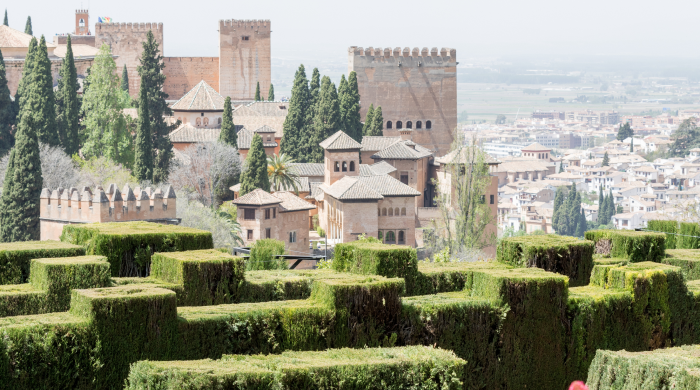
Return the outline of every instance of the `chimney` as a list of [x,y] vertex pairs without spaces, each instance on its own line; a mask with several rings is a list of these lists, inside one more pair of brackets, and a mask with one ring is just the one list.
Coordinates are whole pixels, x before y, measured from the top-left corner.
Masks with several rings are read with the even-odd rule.
[[402,141],[411,140],[412,138],[412,131],[411,129],[403,128],[399,130],[399,132]]

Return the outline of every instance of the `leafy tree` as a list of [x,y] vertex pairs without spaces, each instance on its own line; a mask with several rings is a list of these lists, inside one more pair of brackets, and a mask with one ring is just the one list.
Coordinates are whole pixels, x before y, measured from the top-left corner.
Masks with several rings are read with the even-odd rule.
[[274,87],[272,83],[271,83],[269,88],[268,97],[268,101],[274,101],[275,99]]
[[379,106],[374,110],[374,114],[372,120],[371,132],[367,135],[376,136],[383,136],[383,127],[384,123],[381,106]]
[[697,125],[697,118],[692,117],[683,121],[671,137],[672,141],[673,141],[669,148],[669,154],[678,157],[684,157],[688,155],[690,149],[700,147],[700,130]]
[[31,16],[28,16],[27,21],[25,27],[25,33],[31,35],[33,35],[32,27]]
[[11,149],[14,144],[14,137],[12,133],[12,125],[15,119],[14,105],[11,99],[10,92],[7,83],[6,69],[4,59],[0,51],[0,155],[5,155]]
[[126,92],[129,93],[129,83],[128,74],[126,66],[126,64],[124,64],[122,72],[121,83],[121,89]]
[[86,158],[105,156],[115,162],[131,167],[134,161],[132,138],[127,126],[127,120],[122,111],[127,106],[129,98],[127,94],[120,89],[119,78],[116,73],[116,65],[108,45],[103,44],[90,69],[90,73],[86,79],[90,87],[83,93],[81,112],[83,116],[81,138],[83,142],[82,153]]
[[258,133],[255,133],[246,160],[246,165],[247,169],[241,174],[241,185],[239,195],[240,197],[258,188],[270,192],[270,182],[268,177],[267,160],[263,145],[262,139]]
[[342,95],[339,92],[340,101],[339,101],[341,116],[341,118],[343,125],[342,127],[347,134],[358,142],[362,141],[363,131],[360,114],[360,98],[356,72],[352,71],[349,76]]
[[298,195],[299,189],[295,180],[296,176],[291,169],[291,165],[295,161],[283,154],[275,154],[267,158],[267,166],[268,176],[271,183],[271,186],[274,191],[288,191],[293,190]]
[[629,123],[625,123],[619,127],[617,136],[617,140],[622,141],[633,136],[634,133]]
[[8,21],[7,8],[5,11],[4,20],[3,24],[6,26],[9,26]]
[[140,88],[139,94],[138,119],[136,134],[135,147],[134,176],[140,181],[152,180],[153,176],[153,149],[151,143],[152,139],[150,129],[150,118],[148,110],[148,98],[144,82],[142,82]]
[[230,97],[226,97],[224,104],[224,112],[223,110],[221,129],[219,140],[221,142],[237,148],[237,133],[235,129],[235,126],[232,120],[232,108],[231,101]]
[[308,141],[307,121],[309,98],[309,88],[303,64],[299,66],[296,73],[291,97],[288,108],[288,112],[283,125],[283,137],[281,143],[280,152],[299,162],[307,162]]
[[261,98],[260,89],[260,85],[259,80],[256,85],[256,88],[254,100],[256,101],[260,101],[262,100]]
[[62,147],[67,154],[72,155],[79,152],[79,127],[80,103],[78,97],[78,93],[79,85],[77,79],[77,73],[72,50],[71,37],[67,36],[66,53],[59,74],[58,86],[56,94],[56,116],[59,140]]
[[322,163],[324,156],[324,152],[319,144],[339,129],[341,125],[340,118],[340,110],[336,88],[328,76],[323,76],[321,84],[321,88],[317,105],[313,126],[314,131],[311,140],[309,162]]
[[372,125],[373,127],[374,108],[373,104],[370,104],[370,105],[367,112],[363,126],[362,132],[363,136],[368,136],[371,131]]
[[177,124],[168,125],[164,118],[173,114],[166,101],[168,95],[163,90],[165,79],[163,58],[160,53],[159,46],[150,30],[143,45],[143,52],[137,69],[142,83],[145,83],[149,104],[148,112],[150,117],[150,127],[154,152],[153,182],[158,183],[167,181],[171,161],[173,153],[169,133],[176,128]]
[[608,166],[609,166],[609,158],[607,150],[604,154],[602,164],[603,167]]
[[502,114],[498,114],[496,120],[495,124],[505,124],[506,122],[506,116]]
[[249,259],[246,263],[246,270],[263,270],[288,269],[288,263],[286,259],[278,257],[279,255],[283,255],[285,246],[284,242],[276,239],[261,239],[256,241],[251,247]]
[[34,92],[38,93],[37,100],[39,113],[36,130],[39,141],[52,145],[59,145],[58,133],[56,126],[56,115],[55,98],[53,88],[53,78],[51,70],[51,63],[48,57],[47,45],[44,36],[42,36],[34,56],[34,66],[32,70],[32,87]]

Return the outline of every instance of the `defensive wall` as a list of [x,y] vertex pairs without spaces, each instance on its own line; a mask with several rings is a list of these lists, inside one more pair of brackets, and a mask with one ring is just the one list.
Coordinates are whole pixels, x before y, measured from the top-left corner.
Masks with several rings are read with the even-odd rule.
[[[364,120],[370,104],[382,107],[384,123],[384,136],[399,136],[398,126],[408,129],[410,121],[413,141],[436,152],[439,157],[449,152],[453,137],[452,133],[457,125],[457,103],[456,50],[443,48],[439,50],[435,47],[430,50],[414,48],[365,48],[353,46],[349,48],[349,61],[348,72],[355,71],[357,75],[359,91],[361,98],[361,115]],[[421,127],[417,128],[420,120]]]
[[[18,59],[9,59],[5,59],[6,76],[10,92],[13,96],[16,94],[19,82],[21,78],[24,65],[24,58]],[[74,62],[77,70],[77,75],[81,76],[85,76],[88,68],[93,65],[93,58],[75,58]],[[62,58],[56,57],[50,57],[51,65],[51,71],[53,80],[57,80],[62,62]]]
[[165,67],[163,71],[166,76],[165,83],[163,87],[164,92],[168,94],[170,99],[178,99],[193,88],[198,83],[203,80],[219,92],[219,58],[215,57],[166,57],[163,59]]
[[[78,44],[91,46],[96,47],[95,41],[96,37],[93,35],[71,35],[71,41],[72,45],[78,45]],[[67,39],[68,35],[55,35],[53,38],[53,43],[56,45],[63,45],[67,44]]]
[[267,98],[269,88],[271,81],[271,47],[270,43],[271,27],[270,20],[219,20],[220,41],[219,54],[219,92],[223,97],[230,96],[232,100],[254,100],[257,82],[260,83],[261,96]]

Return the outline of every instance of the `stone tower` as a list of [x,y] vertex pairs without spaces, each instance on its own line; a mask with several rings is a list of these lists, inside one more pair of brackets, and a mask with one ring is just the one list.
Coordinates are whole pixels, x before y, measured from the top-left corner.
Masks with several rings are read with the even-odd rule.
[[457,122],[457,104],[456,49],[421,49],[398,48],[392,49],[352,47],[349,48],[349,71],[356,71],[361,101],[361,115],[364,121],[369,105],[381,106],[384,122],[383,136],[399,136],[399,131],[403,128],[412,128],[412,141],[434,151],[437,156],[443,156],[449,152]]
[[87,9],[76,9],[75,26],[75,31],[73,35],[78,35],[80,36],[85,35],[89,35],[89,13]]
[[229,96],[233,100],[253,100],[257,83],[260,83],[261,96],[266,100],[271,80],[271,47],[270,43],[271,25],[269,20],[220,20],[219,24],[220,42],[219,67],[219,93],[224,97]]

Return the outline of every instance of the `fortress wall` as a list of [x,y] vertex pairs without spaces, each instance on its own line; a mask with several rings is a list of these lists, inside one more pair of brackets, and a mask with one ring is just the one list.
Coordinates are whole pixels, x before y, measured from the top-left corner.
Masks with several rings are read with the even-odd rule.
[[176,100],[180,98],[202,80],[206,82],[215,90],[219,91],[219,58],[215,57],[166,57],[164,60],[165,67],[163,71],[166,76],[164,87],[164,92],[168,94],[170,100]]
[[271,77],[271,47],[270,43],[271,25],[270,20],[219,20],[220,41],[219,64],[219,92],[223,97],[230,96],[232,100],[253,100],[257,83],[260,83],[261,97],[267,98]]

